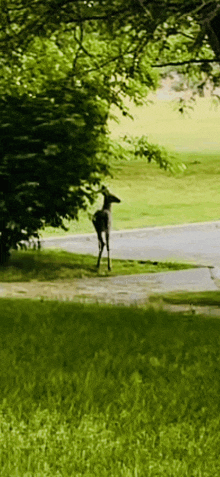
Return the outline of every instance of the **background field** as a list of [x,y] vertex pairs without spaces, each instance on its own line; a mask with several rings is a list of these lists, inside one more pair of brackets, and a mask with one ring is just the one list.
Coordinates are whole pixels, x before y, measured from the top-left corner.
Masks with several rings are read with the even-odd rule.
[[[113,228],[117,230],[158,225],[166,225],[204,221],[219,220],[220,214],[220,108],[213,104],[209,98],[199,99],[194,111],[182,117],[177,110],[176,103],[156,99],[154,104],[137,108],[132,105],[131,110],[134,117],[134,122],[127,117],[121,116],[119,125],[111,120],[110,125],[112,137],[118,140],[126,134],[136,136],[147,135],[150,141],[164,146],[179,153],[179,157],[187,166],[187,170],[174,176],[160,169],[155,165],[150,165],[143,160],[125,161],[116,161],[113,172],[114,178],[106,180],[106,183],[116,195],[120,197],[122,201],[120,205],[113,205]],[[69,233],[94,232],[89,215],[81,213],[79,222],[70,223]],[[60,230],[49,228],[42,235],[63,235],[67,233]],[[102,205],[102,197],[96,203],[88,212],[91,214]]]
[[122,115],[118,118],[120,122],[118,124],[113,121],[110,122],[110,126],[112,137],[117,138],[122,135],[129,134],[136,136],[147,135],[151,141],[180,152],[212,153],[216,153],[220,151],[220,137],[219,133],[220,121],[220,107],[215,104],[209,97],[198,99],[194,106],[194,109],[188,109],[186,113],[182,116],[178,111],[178,103],[175,101],[163,100],[159,99],[155,96],[152,96],[152,103],[142,107],[136,107],[130,103],[126,103],[135,119],[133,121],[127,117]]

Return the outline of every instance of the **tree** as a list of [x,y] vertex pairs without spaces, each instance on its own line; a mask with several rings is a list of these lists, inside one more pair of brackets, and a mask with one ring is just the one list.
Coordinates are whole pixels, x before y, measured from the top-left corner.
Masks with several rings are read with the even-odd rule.
[[[129,95],[137,104],[144,100],[150,89],[156,89],[162,71],[168,72],[166,68],[180,69],[185,77],[191,78],[198,91],[203,89],[208,79],[215,88],[220,84],[219,62],[220,58],[220,2],[216,0],[129,0],[125,3],[121,0],[51,0],[47,1],[3,0],[0,11],[1,16],[0,45],[2,52],[0,62],[1,72],[0,85],[1,109],[4,113],[0,121],[1,151],[0,159],[1,201],[0,243],[1,263],[5,261],[11,247],[16,247],[22,240],[38,235],[38,231],[43,225],[64,226],[63,218],[77,218],[78,210],[94,200],[94,194],[104,175],[108,173],[108,150],[107,123],[112,104],[116,104],[124,114],[130,114],[124,105],[124,98]],[[162,161],[156,148],[154,158],[163,167],[168,165],[166,156]],[[152,150],[141,137],[140,151]]]
[[106,145],[105,136],[105,124],[106,110],[101,100],[94,102],[87,90],[82,88],[68,91],[66,87],[60,90],[60,86],[52,89],[45,95],[41,94],[33,98],[25,96],[19,98],[10,96],[1,99],[0,106],[2,113],[0,120],[0,206],[1,210],[0,231],[0,264],[5,263],[9,254],[10,248],[14,248],[31,237],[39,238],[37,231],[46,225],[65,228],[63,220],[77,218],[79,209],[86,209],[88,203],[93,202],[102,176],[108,173],[108,165],[105,154]]

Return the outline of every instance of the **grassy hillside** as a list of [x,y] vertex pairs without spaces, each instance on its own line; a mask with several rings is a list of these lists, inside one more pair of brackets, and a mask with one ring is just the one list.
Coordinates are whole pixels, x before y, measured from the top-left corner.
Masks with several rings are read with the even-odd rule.
[[209,98],[199,98],[193,109],[189,109],[187,113],[182,115],[178,112],[177,103],[173,101],[158,100],[154,97],[154,102],[142,107],[136,107],[128,102],[130,111],[134,118],[133,121],[127,117],[120,115],[118,124],[114,121],[110,121],[110,127],[113,138],[117,138],[123,135],[128,134],[135,136],[147,135],[151,141],[180,152],[191,152],[212,154],[220,152],[220,137],[219,133],[220,127],[220,106],[216,106]]
[[[121,204],[113,204],[113,229],[118,230],[143,227],[165,225],[180,224],[194,222],[219,220],[220,216],[220,154],[185,153],[180,156],[187,166],[187,170],[183,173],[174,176],[160,169],[155,165],[150,165],[143,161],[122,162],[115,167],[114,178],[107,181],[109,186],[114,193],[121,198]],[[81,214],[79,222],[71,222],[68,234],[77,233],[95,232],[88,214]],[[49,228],[43,234],[43,236],[56,235],[63,235],[67,233],[60,230]],[[102,206],[102,196],[98,202],[91,208],[90,213]]]
[[[120,124],[110,122],[112,137],[117,139],[126,134],[131,134],[135,136],[148,135],[150,140],[178,152],[182,161],[188,166],[185,172],[173,175],[141,160],[128,161],[116,161],[113,172],[113,179],[107,179],[106,182],[113,192],[121,198],[122,203],[113,205],[113,228],[117,230],[128,228],[144,227],[158,225],[167,225],[203,221],[219,220],[220,216],[220,112],[220,106],[218,109],[207,99],[200,99],[194,111],[190,112],[190,116],[181,116],[175,109],[173,103],[158,100],[153,104],[146,107],[138,108],[132,107],[131,111],[135,117],[134,121],[122,116]],[[70,226],[69,233],[82,233],[95,231],[87,214],[81,214],[79,222],[73,222]],[[53,234],[65,235],[66,233],[49,228],[42,235],[47,236]],[[96,204],[91,208],[90,214],[103,204],[101,196]]]

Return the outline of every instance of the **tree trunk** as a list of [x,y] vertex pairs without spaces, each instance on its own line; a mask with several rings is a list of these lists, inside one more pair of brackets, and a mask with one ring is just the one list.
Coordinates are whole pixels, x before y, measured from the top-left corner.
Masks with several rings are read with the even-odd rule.
[[4,231],[1,233],[0,240],[0,266],[5,265],[7,264],[10,256],[10,247],[8,234]]

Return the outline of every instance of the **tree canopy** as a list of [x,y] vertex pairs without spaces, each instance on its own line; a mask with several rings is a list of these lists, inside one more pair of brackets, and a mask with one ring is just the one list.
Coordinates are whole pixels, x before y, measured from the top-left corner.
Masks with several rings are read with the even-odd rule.
[[219,80],[219,70],[216,66],[220,60],[220,4],[218,0],[151,0],[129,0],[125,2],[121,0],[52,0],[45,2],[38,0],[31,2],[24,0],[3,0],[1,11],[1,20],[0,43],[4,52],[2,60],[6,68],[12,66],[17,86],[25,87],[25,79],[33,88],[37,77],[48,75],[48,81],[68,75],[75,81],[86,77],[110,86],[112,92],[111,101],[116,99],[118,90],[134,97],[144,90],[142,86],[154,87],[157,83],[156,78],[158,69],[165,65],[185,67],[185,75],[193,72],[195,77],[205,80],[209,76],[216,85]]

